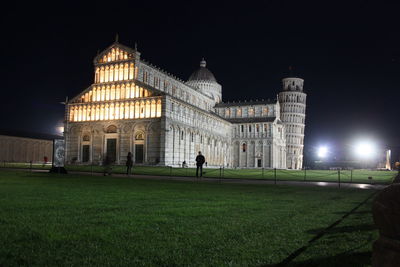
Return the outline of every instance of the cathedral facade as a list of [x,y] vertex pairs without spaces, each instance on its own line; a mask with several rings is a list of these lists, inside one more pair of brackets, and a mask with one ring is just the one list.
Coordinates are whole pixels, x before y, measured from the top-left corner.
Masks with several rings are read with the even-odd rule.
[[117,164],[125,163],[128,152],[132,152],[134,164],[169,166],[181,166],[184,161],[189,165],[194,165],[196,156],[199,150],[204,155],[209,166],[216,166],[250,168],[283,168],[302,169],[306,95],[303,91],[303,80],[299,78],[287,78],[283,80],[283,89],[275,101],[250,101],[227,103],[222,102],[222,87],[206,66],[206,62],[202,60],[198,69],[189,77],[188,81],[183,81],[141,59],[137,50],[116,42],[94,58],[94,83],[78,95],[66,103],[65,122],[65,152],[66,162],[70,164],[82,164],[101,163],[104,158],[108,157]]

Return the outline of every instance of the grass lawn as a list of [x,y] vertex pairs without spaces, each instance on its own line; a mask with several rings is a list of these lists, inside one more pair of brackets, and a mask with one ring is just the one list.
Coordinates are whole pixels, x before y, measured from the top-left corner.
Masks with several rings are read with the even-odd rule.
[[[334,188],[244,185],[184,182],[91,176],[20,172],[0,170],[0,266],[34,265],[41,266],[71,265],[182,266],[254,266],[279,263],[291,253],[305,244],[319,232],[372,194],[372,190],[340,189]],[[369,202],[355,214],[348,217],[297,258],[292,264],[308,265],[322,263],[326,266],[354,266],[354,259],[365,263],[370,254],[372,240],[376,239],[377,232],[372,225]]]
[[[272,169],[226,169],[204,168],[204,177],[227,178],[260,179],[267,179],[271,180],[275,179],[275,171]],[[392,181],[397,172],[389,171],[355,170],[342,170],[340,173],[340,178],[341,182],[370,183],[381,183],[386,184]],[[338,171],[334,170],[276,170],[276,176],[277,180],[318,181],[338,181]],[[133,171],[134,174],[170,176],[196,176],[196,168],[180,168],[141,166],[134,166]],[[101,166],[69,165],[66,169],[73,171],[86,171],[103,172],[103,167]],[[113,173],[126,173],[126,166],[113,166]],[[372,180],[368,178],[372,176]]]

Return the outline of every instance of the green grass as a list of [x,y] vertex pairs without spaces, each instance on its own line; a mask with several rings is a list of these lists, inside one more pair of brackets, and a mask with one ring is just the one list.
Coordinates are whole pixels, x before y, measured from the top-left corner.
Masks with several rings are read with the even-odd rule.
[[[253,266],[278,263],[294,251],[305,244],[320,230],[328,226],[369,196],[374,191],[366,190],[306,187],[243,185],[119,178],[108,177],[21,172],[0,170],[0,266],[35,265],[40,266],[76,265],[175,266]],[[350,247],[359,246],[357,253],[370,253],[372,239],[376,239],[376,230],[371,227],[370,207],[365,207],[364,212],[336,227],[354,227],[351,236],[334,231],[300,256],[294,263],[306,263],[312,260],[340,255]],[[336,264],[347,267],[347,257],[340,256]]]
[[0,162],[0,168],[15,168],[28,169],[32,167],[32,169],[49,169],[51,168],[51,164],[47,164],[43,165],[43,163],[32,163],[32,165],[29,163],[11,162],[6,162],[2,161],[4,162]]
[[[371,209],[372,199],[365,205],[361,206],[356,212],[352,214],[336,227],[332,229],[316,243],[311,246],[295,260],[293,265],[300,266],[341,266],[341,263],[345,262],[347,266],[371,266],[372,248],[372,242],[378,239],[378,234],[371,215]],[[316,228],[309,231],[314,233],[318,232],[320,229]],[[342,215],[339,211],[337,215]],[[333,245],[335,248],[331,249]]]
[[[347,183],[353,182],[357,183],[390,184],[397,172],[391,171],[356,170],[340,170],[340,181]],[[220,178],[266,179],[271,180],[275,180],[275,171],[272,169],[234,169],[204,168],[204,177]],[[338,171],[334,170],[276,170],[276,180],[311,181],[337,182],[339,180]],[[196,174],[196,168],[187,168],[148,166],[133,166],[133,174],[165,176],[185,176],[194,177]],[[70,171],[97,172],[103,172],[104,168],[98,165],[93,166],[89,165],[69,165],[65,168]],[[29,163],[2,163],[0,167],[17,168],[29,168]],[[126,173],[126,167],[122,165],[117,165],[112,167],[112,172],[122,174]],[[33,168],[38,169],[51,169],[49,165],[43,166],[40,164],[33,164]]]

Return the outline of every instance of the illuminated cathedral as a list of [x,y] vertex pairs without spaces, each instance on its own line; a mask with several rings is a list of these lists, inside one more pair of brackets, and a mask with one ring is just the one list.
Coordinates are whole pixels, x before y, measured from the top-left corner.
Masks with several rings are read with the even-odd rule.
[[222,87],[207,67],[205,59],[201,60],[199,68],[185,82],[141,59],[141,55],[136,48],[130,48],[117,41],[94,58],[94,83],[66,103],[65,120],[65,152],[66,162],[70,164],[99,164],[107,157],[117,164],[124,164],[130,151],[133,155],[134,164],[169,166],[181,166],[183,162],[193,166],[198,150],[203,153],[209,166],[239,167],[246,168],[283,168],[298,169],[302,168],[305,119],[306,95],[303,91],[303,80],[299,78],[283,78],[283,89],[276,100],[230,102],[222,102]]

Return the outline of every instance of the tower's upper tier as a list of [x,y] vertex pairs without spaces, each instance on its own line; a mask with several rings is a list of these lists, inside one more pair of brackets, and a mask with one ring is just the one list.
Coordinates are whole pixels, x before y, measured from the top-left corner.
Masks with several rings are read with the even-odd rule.
[[290,77],[289,78],[285,78],[282,80],[283,90],[284,91],[303,91],[304,80],[300,78]]
[[217,82],[216,78],[215,77],[211,71],[206,68],[206,62],[203,58],[200,63],[200,68],[199,68],[191,74],[188,80],[188,82],[191,81],[206,81]]

